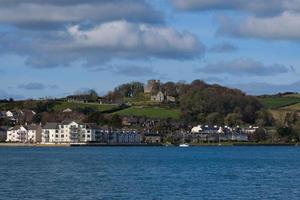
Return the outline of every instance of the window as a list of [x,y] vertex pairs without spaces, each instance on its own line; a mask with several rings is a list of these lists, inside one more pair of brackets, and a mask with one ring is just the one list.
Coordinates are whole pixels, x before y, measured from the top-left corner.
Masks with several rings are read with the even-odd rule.
[[59,137],[57,133],[55,136],[57,139]]
[[90,135],[87,135],[87,138],[90,138]]
[[64,135],[61,135],[61,138],[64,138]]

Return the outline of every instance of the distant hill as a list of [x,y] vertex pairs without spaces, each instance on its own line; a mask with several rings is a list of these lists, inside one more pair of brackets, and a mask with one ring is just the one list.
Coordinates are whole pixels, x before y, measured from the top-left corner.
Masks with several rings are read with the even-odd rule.
[[[235,122],[243,122],[251,124],[256,122],[257,112],[263,109],[269,110],[275,118],[281,113],[300,110],[300,94],[291,92],[277,94],[275,95],[249,96],[237,89],[232,89],[218,85],[210,85],[200,80],[196,80],[189,84],[185,83],[175,83],[171,82],[163,83],[156,88],[156,92],[161,90],[176,97],[176,103],[171,104],[167,102],[158,103],[150,100],[150,94],[144,94],[143,83],[134,82],[121,85],[104,97],[98,97],[93,91],[88,95],[79,95],[66,98],[50,100],[35,100],[13,101],[0,101],[0,110],[6,110],[29,109],[36,111],[37,113],[48,112],[61,112],[68,108],[74,111],[87,115],[94,112],[104,113],[112,115],[117,114],[121,116],[130,116],[154,118],[165,119],[169,118],[177,120],[182,119],[186,120],[190,117],[189,121],[199,122],[222,123],[226,120]],[[81,96],[86,97],[85,99],[76,98]],[[128,106],[120,106],[125,102]],[[110,102],[120,102],[114,104]],[[95,102],[89,102],[95,100]]]

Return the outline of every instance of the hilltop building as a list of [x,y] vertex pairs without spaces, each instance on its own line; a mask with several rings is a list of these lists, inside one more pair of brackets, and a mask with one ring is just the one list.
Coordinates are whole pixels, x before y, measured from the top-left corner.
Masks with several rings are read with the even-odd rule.
[[176,98],[172,96],[165,95],[162,91],[159,91],[156,95],[152,95],[151,97],[151,101],[160,103],[167,102],[175,102],[176,100]]
[[151,94],[154,88],[155,88],[160,85],[160,80],[149,80],[144,88],[144,93],[147,94]]

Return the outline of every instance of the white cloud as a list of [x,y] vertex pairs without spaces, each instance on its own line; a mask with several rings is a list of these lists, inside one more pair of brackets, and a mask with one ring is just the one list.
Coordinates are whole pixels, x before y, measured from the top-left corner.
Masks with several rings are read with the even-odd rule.
[[268,18],[250,17],[243,21],[237,24],[233,23],[229,19],[221,21],[221,26],[218,31],[218,34],[223,35],[235,36],[244,37],[248,37],[265,39],[282,40],[293,40],[300,41],[300,14],[288,12],[285,12],[281,15]]
[[175,7],[180,10],[193,11],[218,10],[223,10],[244,11],[249,12],[254,14],[263,16],[270,15],[277,15],[282,13],[286,11],[293,11],[300,12],[300,0],[226,0],[228,1],[222,0],[171,0]]
[[159,59],[168,59],[181,60],[198,58],[204,54],[204,47],[195,35],[188,32],[180,32],[170,27],[163,25],[153,25],[142,23],[136,23],[128,22],[124,20],[119,21],[107,22],[89,29],[81,29],[79,25],[70,26],[66,31],[57,31],[40,34],[40,33],[31,35],[31,32],[17,31],[13,34],[5,33],[0,39],[2,46],[0,50],[0,54],[10,53],[19,55],[26,56],[26,64],[38,68],[48,68],[62,66],[69,66],[74,62],[78,62],[83,63],[87,66],[94,66],[99,67],[105,63],[115,59],[119,59],[136,60],[158,58]]
[[127,57],[136,57],[145,56],[151,58],[151,57],[172,58],[181,59],[197,57],[203,53],[204,49],[203,45],[198,40],[196,36],[187,32],[179,32],[169,27],[163,26],[154,26],[146,24],[137,24],[124,21],[115,21],[102,24],[90,30],[80,30],[78,26],[73,26],[68,29],[69,33],[74,42],[66,48],[97,50],[115,55]]
[[221,61],[216,63],[210,64],[207,65],[202,68],[197,69],[197,71],[202,72],[209,74],[226,74],[238,76],[268,76],[280,74],[289,72],[290,70],[291,69],[283,65],[279,64],[266,65],[258,61],[256,61],[252,59],[244,59],[240,58],[242,59],[237,59],[229,61]]
[[59,27],[63,27],[67,24],[87,22],[94,24],[98,24],[103,22],[117,20],[125,19],[128,21],[150,23],[163,23],[163,17],[162,13],[156,10],[144,1],[136,0],[129,0],[119,1],[113,0],[109,1],[105,0],[99,1],[91,0],[81,1],[83,0],[67,1],[50,1],[24,0],[20,1],[18,0],[6,1],[0,0],[0,23],[13,24],[19,27],[26,28],[44,29],[45,30]]

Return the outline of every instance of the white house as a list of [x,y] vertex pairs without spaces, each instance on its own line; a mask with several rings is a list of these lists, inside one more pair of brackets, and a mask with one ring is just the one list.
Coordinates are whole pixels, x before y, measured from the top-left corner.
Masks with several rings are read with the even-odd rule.
[[191,133],[198,133],[203,130],[202,129],[201,125],[197,125],[199,126],[196,126],[191,129]]
[[41,140],[41,127],[37,125],[27,126],[17,125],[7,130],[7,137],[6,141],[9,142],[13,142],[30,143],[39,143]]
[[7,118],[11,118],[15,116],[14,115],[13,112],[9,111],[5,111],[7,112],[5,114]]
[[6,141],[9,142],[26,142],[27,135],[27,131],[25,127],[24,126],[16,125],[16,126],[9,128],[7,132],[7,137]]

